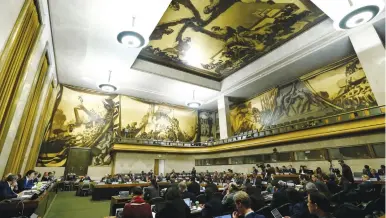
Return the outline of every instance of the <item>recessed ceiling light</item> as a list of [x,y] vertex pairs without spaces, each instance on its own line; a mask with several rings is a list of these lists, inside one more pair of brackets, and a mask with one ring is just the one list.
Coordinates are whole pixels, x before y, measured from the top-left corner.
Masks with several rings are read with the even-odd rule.
[[145,41],[144,37],[140,34],[136,32],[132,31],[124,31],[120,33],[119,33],[117,37],[118,42],[119,42],[124,45],[131,48],[138,48],[142,47],[145,43]]
[[193,108],[199,108],[202,104],[201,102],[196,100],[195,97],[195,92],[193,89],[193,96],[192,100],[191,100],[187,102],[186,103],[187,106]]
[[113,92],[117,90],[117,87],[113,85],[110,83],[111,75],[112,71],[110,69],[109,73],[108,82],[106,83],[99,84],[98,86],[102,91],[109,92]]
[[108,84],[100,84],[99,87],[100,89],[106,92],[113,92],[117,90],[117,89],[114,85]]
[[187,106],[193,108],[197,108],[201,106],[201,103],[199,102],[189,102],[188,101]]
[[354,28],[362,25],[369,22],[370,21],[374,18],[381,12],[383,11],[385,5],[383,0],[371,1],[361,1],[360,4],[355,5],[354,6],[350,0],[348,0],[351,6],[349,11],[341,16],[340,17],[340,18],[335,20],[334,25],[336,29],[345,30]]

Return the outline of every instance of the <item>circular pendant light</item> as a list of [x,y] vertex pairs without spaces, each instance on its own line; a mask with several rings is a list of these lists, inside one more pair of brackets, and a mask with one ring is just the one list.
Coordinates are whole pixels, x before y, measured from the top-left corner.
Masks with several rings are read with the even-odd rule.
[[[117,37],[118,42],[130,48],[140,48],[144,46],[145,44],[145,38],[139,33],[135,31],[131,30],[129,31],[123,31],[118,34]],[[133,17],[132,24],[132,28],[134,28],[134,25],[135,17]]]
[[202,104],[201,102],[195,99],[195,92],[193,89],[193,96],[192,100],[191,100],[187,102],[186,103],[187,106],[193,108],[199,108]]
[[99,84],[98,86],[102,91],[107,92],[113,92],[117,90],[117,87],[113,85],[110,83],[111,75],[112,71],[110,69],[109,73],[108,82],[106,83]]
[[117,37],[118,42],[130,48],[138,48],[142,47],[145,43],[145,40],[143,36],[136,32],[132,31],[124,31],[120,33],[119,33]]
[[100,84],[99,87],[102,91],[109,92],[113,92],[117,90],[118,89],[114,86],[110,84]]
[[370,21],[374,18],[381,12],[383,11],[385,5],[383,1],[384,0],[377,0],[369,1],[365,0],[359,1],[357,2],[361,2],[354,5],[353,5],[352,1],[348,0],[350,5],[351,6],[349,11],[341,16],[340,18],[335,20],[334,25],[336,29],[343,30],[351,29],[362,25],[369,22]]

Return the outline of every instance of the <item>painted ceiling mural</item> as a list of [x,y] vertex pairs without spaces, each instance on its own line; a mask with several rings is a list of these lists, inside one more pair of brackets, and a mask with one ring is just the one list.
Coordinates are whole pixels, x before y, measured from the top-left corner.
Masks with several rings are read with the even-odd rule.
[[92,155],[92,165],[109,165],[112,160],[108,151],[111,146],[112,138],[114,134],[113,127],[119,116],[119,95],[105,95],[62,86],[60,93],[60,97],[57,101],[56,106],[50,127],[47,131],[45,139],[41,146],[37,166],[58,167],[65,166],[67,159],[68,152],[71,147],[77,147],[90,148]]
[[238,105],[231,109],[230,115],[232,131],[237,134],[243,132],[256,129],[261,130],[268,126],[299,119],[313,117],[321,117],[331,113],[337,113],[375,106],[377,105],[376,101],[359,60],[356,56],[350,56],[340,61],[323,68],[310,73],[287,85],[269,90],[246,102]]
[[121,96],[121,119],[122,133],[123,137],[128,138],[150,139],[170,141],[175,141],[186,142],[197,141],[197,130],[198,116],[196,110],[171,106],[162,104],[157,104],[136,99],[126,96]]
[[140,52],[140,58],[183,70],[198,75],[213,79],[220,80],[240,69],[263,55],[279,46],[295,36],[308,29],[327,17],[309,0],[173,0],[150,37],[150,43]]

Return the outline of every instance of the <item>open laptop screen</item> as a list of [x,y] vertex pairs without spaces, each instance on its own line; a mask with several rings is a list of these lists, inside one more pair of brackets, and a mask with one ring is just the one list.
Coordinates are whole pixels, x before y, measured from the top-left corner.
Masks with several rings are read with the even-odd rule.
[[214,217],[215,218],[232,218],[231,214],[227,214],[229,215],[225,215]]

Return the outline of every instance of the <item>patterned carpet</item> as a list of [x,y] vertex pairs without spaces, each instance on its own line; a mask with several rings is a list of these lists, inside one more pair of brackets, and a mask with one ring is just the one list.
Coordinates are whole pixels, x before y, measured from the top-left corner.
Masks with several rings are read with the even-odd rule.
[[51,207],[48,212],[45,218],[102,218],[109,215],[110,205],[110,200],[104,201],[91,201],[91,196],[83,197],[75,196],[75,192],[58,192],[56,198],[51,205]]

